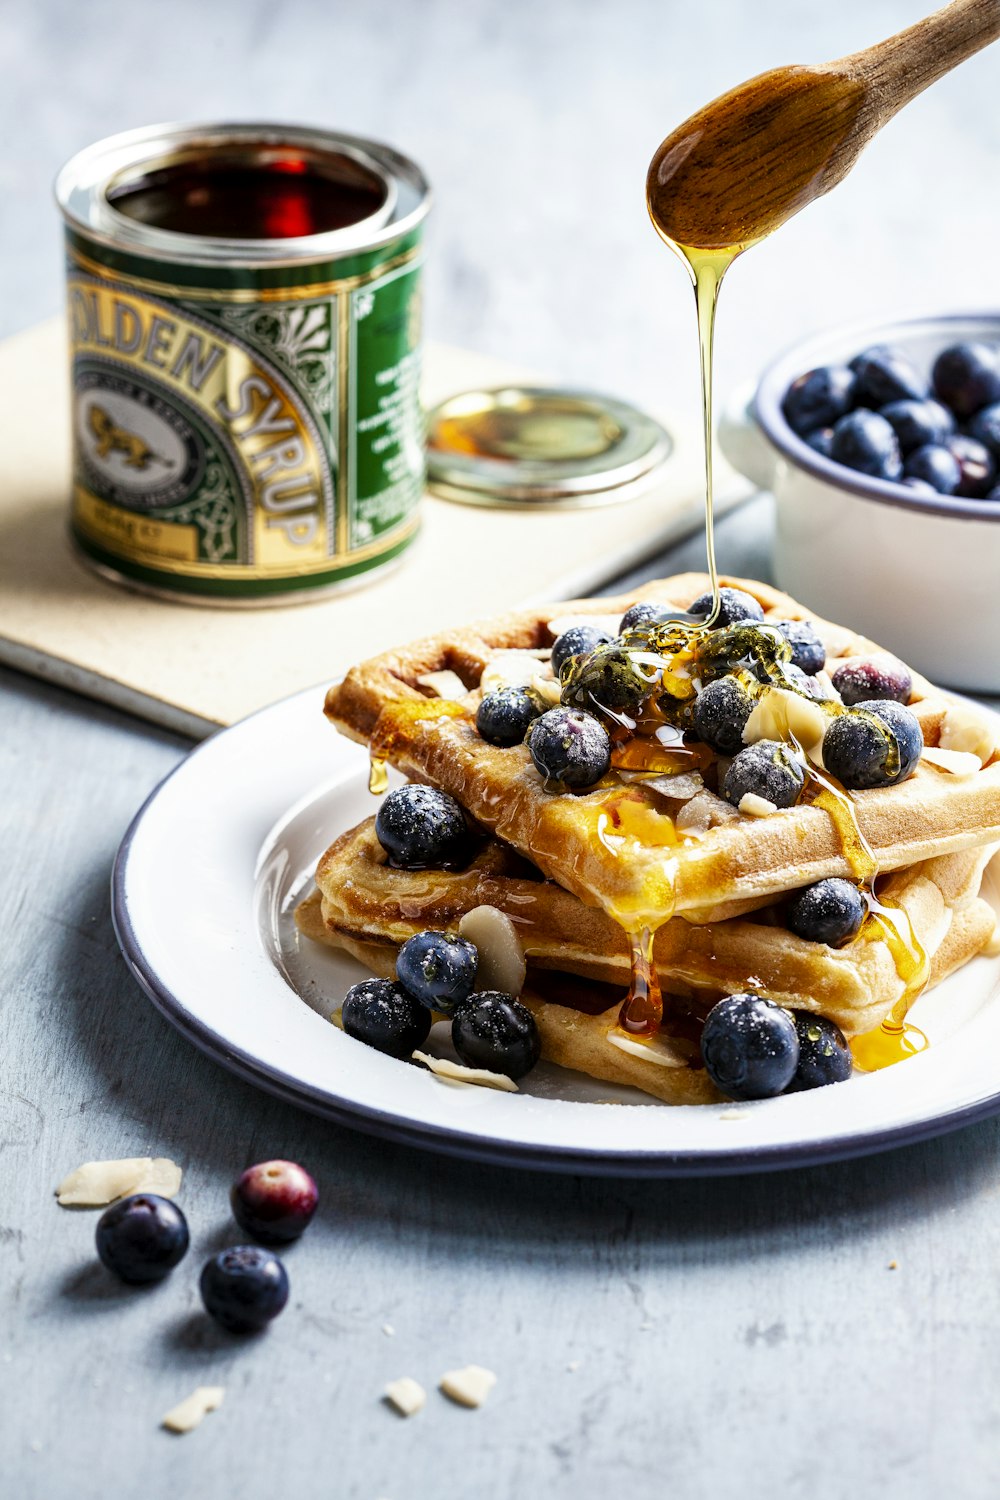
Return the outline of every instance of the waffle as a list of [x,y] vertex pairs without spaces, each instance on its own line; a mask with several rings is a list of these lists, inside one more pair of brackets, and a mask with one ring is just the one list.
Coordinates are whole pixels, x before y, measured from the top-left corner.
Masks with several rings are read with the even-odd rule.
[[[821,806],[801,803],[765,819],[741,815],[708,790],[695,791],[686,801],[667,800],[661,790],[612,776],[589,793],[555,794],[545,788],[524,746],[500,750],[484,742],[473,726],[480,677],[506,650],[536,652],[541,667],[555,634],[549,623],[577,616],[604,619],[614,628],[625,609],[642,598],[683,609],[710,584],[705,574],[684,574],[647,585],[628,597],[592,599],[526,609],[386,653],[357,666],[327,694],[326,713],[337,728],[415,780],[428,782],[454,795],[476,822],[530,859],[543,873],[588,905],[599,907],[629,930],[658,925],[673,911],[709,918],[760,902],[828,876],[852,874],[850,854],[836,820]],[[957,776],[923,759],[912,777],[896,786],[855,793],[852,798],[859,828],[884,872],[912,866],[937,856],[1000,841],[1000,761],[991,747],[987,762],[974,774]],[[754,581],[726,577],[723,583],[744,590],[761,602],[767,619],[810,619],[824,639],[829,659],[878,652],[877,644],[811,614],[786,595]],[[936,747],[955,699],[915,674],[910,706],[920,721],[926,745]],[[434,674],[454,674],[467,691],[458,702],[433,697]]]
[[[453,927],[465,912],[485,903],[499,907],[517,923],[528,964],[528,982],[520,998],[534,1013],[545,1059],[611,1083],[631,1085],[668,1103],[708,1103],[719,1098],[703,1069],[690,1065],[698,1054],[662,1038],[654,1047],[630,1042],[617,1028],[618,1012],[630,976],[627,943],[616,923],[535,872],[519,856],[490,840],[464,872],[404,871],[388,866],[370,819],[339,838],[319,862],[316,891],[297,909],[297,922],[304,935],[350,953],[376,975],[394,977],[397,948],[416,931]],[[735,918],[696,928],[677,917],[660,929],[654,954],[666,989],[712,990],[714,995],[745,989],[748,977],[783,1004],[814,1010],[836,1021],[849,1036],[876,1026],[903,991],[886,944],[860,942],[839,950],[804,941],[775,923],[773,911],[750,918]],[[881,891],[905,909],[930,962],[930,985],[936,984],[983,949],[994,932],[995,912],[978,894],[982,871],[994,849],[986,848],[936,858],[888,877]]]

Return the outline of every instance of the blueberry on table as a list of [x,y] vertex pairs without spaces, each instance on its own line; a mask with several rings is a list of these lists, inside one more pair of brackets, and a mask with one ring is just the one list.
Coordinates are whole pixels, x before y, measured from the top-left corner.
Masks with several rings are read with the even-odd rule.
[[484,695],[477,710],[476,725],[480,736],[490,744],[503,748],[508,748],[522,743],[530,723],[539,715],[538,704],[529,693],[521,688],[507,687]]
[[536,1024],[531,1012],[515,998],[498,991],[485,991],[474,996],[456,1010],[452,1023],[452,1038],[455,1049],[463,1063],[470,1067],[502,1073],[515,1080],[523,1076],[533,1068],[540,1055],[541,1046]]
[[[764,610],[757,600],[744,591],[724,586],[720,591],[720,612],[713,624],[713,628],[722,628],[741,622],[759,622],[763,620]],[[706,591],[693,601],[689,607],[689,614],[708,617],[712,606],[712,591]]]
[[788,1011],[766,996],[745,992],[732,995],[718,1002],[709,1013],[702,1032],[701,1051],[706,1070],[720,1092],[733,1099],[750,1100],[773,1097],[782,1093],[791,1082],[799,1062],[800,1046],[795,1022]]
[[898,440],[892,427],[886,419],[874,412],[862,409],[850,413],[840,419],[834,427],[831,456],[835,462],[872,477],[888,480],[897,480],[902,472],[902,462]]
[[788,424],[797,435],[804,436],[814,429],[832,425],[852,407],[856,377],[846,366],[835,365],[814,369],[800,376],[790,385],[782,401],[782,412]]
[[816,452],[825,458],[832,457],[833,429],[830,425],[816,429],[804,435],[803,441]]
[[103,1213],[96,1227],[96,1246],[100,1261],[123,1281],[132,1284],[146,1284],[161,1281],[179,1263],[188,1249],[189,1235],[186,1219],[181,1210],[169,1200],[154,1194],[135,1194],[114,1204]]
[[743,730],[754,706],[755,697],[742,681],[734,676],[722,676],[707,684],[696,698],[692,713],[693,729],[698,738],[721,754],[734,755],[743,748]]
[[277,1159],[249,1166],[240,1176],[231,1189],[230,1198],[233,1215],[241,1229],[266,1243],[288,1243],[300,1237],[312,1220],[318,1204],[318,1190],[314,1179],[298,1163]]
[[904,476],[909,479],[917,479],[927,484],[937,493],[949,495],[955,493],[962,479],[962,469],[958,460],[947,447],[937,444],[927,444],[912,451],[904,461]]
[[900,351],[881,345],[864,351],[851,361],[850,368],[855,376],[854,405],[877,408],[902,400],[919,400],[927,396],[927,384],[909,358]]
[[1000,401],[980,409],[968,423],[965,430],[968,435],[984,445],[991,453],[995,459],[1000,459]]
[[903,781],[915,770],[923,751],[923,739],[919,722],[909,709],[892,700],[872,700],[838,715],[829,726],[823,741],[823,757],[826,768],[846,789],[857,790],[891,786]]
[[785,910],[786,925],[796,935],[805,940],[836,947],[855,937],[860,929],[866,914],[866,904],[858,888],[846,879],[833,877],[819,881],[794,893]]
[[654,670],[640,666],[631,651],[616,643],[610,643],[599,646],[587,656],[574,659],[563,675],[562,686],[562,704],[587,709],[593,708],[635,714],[652,691],[656,680]]
[[833,1021],[805,1010],[797,1009],[792,1012],[799,1043],[799,1062],[787,1092],[799,1092],[846,1081],[851,1077],[853,1066],[851,1054],[843,1033]]
[[410,937],[400,948],[397,960],[397,978],[409,994],[427,1008],[448,1014],[472,993],[478,965],[478,950],[468,939],[438,931],[426,931]]
[[527,742],[536,770],[548,781],[560,782],[566,786],[578,788],[592,786],[606,774],[610,767],[610,739],[604,727],[593,715],[581,710],[560,706],[550,710],[534,721],[528,732]]
[[807,675],[811,676],[822,670],[826,663],[826,651],[823,641],[810,621],[774,621],[773,623],[789,643],[792,649],[791,664]]
[[958,464],[960,476],[955,493],[965,498],[984,498],[990,491],[996,478],[997,465],[992,453],[983,443],[971,436],[956,434],[947,440],[948,449]]
[[670,606],[664,605],[659,605],[649,602],[640,602],[631,606],[622,617],[619,627],[619,635],[624,635],[639,628],[651,625],[663,614],[669,611]]
[[236,1246],[224,1250],[205,1263],[200,1278],[200,1290],[205,1309],[227,1331],[240,1334],[259,1332],[284,1309],[289,1296],[289,1280],[282,1262],[271,1252],[259,1246]]
[[598,646],[609,643],[613,638],[610,631],[592,625],[580,625],[571,627],[562,633],[554,642],[551,653],[551,665],[554,676],[559,679],[566,663],[574,658],[589,655]]
[[904,663],[887,653],[880,653],[869,658],[850,658],[834,670],[832,681],[844,704],[850,706],[876,699],[893,699],[901,703],[908,703],[912,692],[912,675]]
[[938,400],[951,409],[960,420],[967,420],[982,408],[1000,400],[1000,371],[996,348],[979,342],[968,342],[954,345],[941,352],[933,364],[932,379],[934,393]]
[[924,400],[902,400],[893,402],[882,407],[879,415],[889,422],[896,434],[903,457],[914,450],[929,444],[940,444],[955,431],[956,424],[953,414],[938,401],[928,398]]
[[449,868],[467,863],[471,853],[471,840],[461,807],[453,797],[432,787],[418,784],[408,784],[389,793],[382,803],[376,818],[375,829],[377,838],[393,864],[406,869]]
[[426,1040],[432,1021],[430,1011],[400,985],[385,979],[373,978],[359,982],[349,989],[343,1003],[341,1017],[344,1033],[388,1055],[399,1058],[408,1058]]
[[804,783],[804,771],[791,750],[781,742],[770,740],[761,740],[742,749],[733,759],[722,782],[722,795],[733,805],[738,807],[743,797],[749,794],[763,798],[780,808],[790,807],[796,802]]

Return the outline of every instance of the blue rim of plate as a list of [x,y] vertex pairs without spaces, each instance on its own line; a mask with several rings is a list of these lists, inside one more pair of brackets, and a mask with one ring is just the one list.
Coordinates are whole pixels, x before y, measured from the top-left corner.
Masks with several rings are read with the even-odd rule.
[[588,1176],[626,1176],[636,1178],[724,1177],[837,1163],[924,1141],[1000,1115],[1000,1085],[992,1095],[924,1119],[858,1135],[833,1136],[816,1143],[793,1143],[712,1151],[609,1151],[596,1154],[593,1147],[532,1146],[401,1119],[388,1112],[329,1096],[319,1098],[293,1076],[262,1063],[190,1014],[182,999],[167,986],[146,958],[129,916],[126,888],[131,848],[143,820],[168,783],[185,770],[190,761],[230,732],[292,700],[284,699],[256,711],[195,747],[149,794],[131,822],[116,853],[111,876],[111,915],[116,938],[127,966],[144,994],[181,1035],[229,1072],[269,1094],[337,1124],[392,1142],[487,1165]]

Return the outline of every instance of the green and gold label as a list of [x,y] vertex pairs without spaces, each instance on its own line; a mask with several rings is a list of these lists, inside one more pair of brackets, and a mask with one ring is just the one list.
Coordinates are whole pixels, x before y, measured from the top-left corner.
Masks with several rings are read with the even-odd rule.
[[415,249],[345,279],[254,289],[244,276],[238,286],[180,287],[108,267],[71,249],[68,295],[74,411],[74,530],[84,550],[134,576],[188,592],[253,595],[335,582],[396,554],[412,535],[424,476],[419,395],[419,265]]

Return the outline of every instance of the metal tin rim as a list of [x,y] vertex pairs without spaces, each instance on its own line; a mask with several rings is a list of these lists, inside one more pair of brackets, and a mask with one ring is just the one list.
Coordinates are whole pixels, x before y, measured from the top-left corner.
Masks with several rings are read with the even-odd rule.
[[476,388],[450,396],[427,414],[428,432],[454,402],[480,396],[487,399],[510,395],[527,397],[541,404],[547,399],[577,402],[613,419],[623,435],[621,440],[593,458],[546,460],[509,460],[432,448],[427,448],[427,488],[441,499],[482,506],[599,505],[633,497],[639,482],[663,466],[675,447],[668,431],[651,416],[623,401],[593,391],[574,388],[507,384],[496,387]]
[[[431,204],[430,184],[417,164],[390,146],[357,136],[316,127],[266,122],[167,123],[115,134],[92,144],[73,156],[58,173],[54,187],[56,201],[68,225],[95,242],[114,249],[148,254],[169,262],[196,265],[240,264],[245,267],[278,267],[333,260],[350,253],[378,249],[406,235],[424,220]],[[385,182],[389,207],[355,225],[321,234],[276,240],[236,240],[189,235],[145,225],[115,210],[105,196],[108,185],[121,173],[179,147],[201,143],[221,145],[251,142],[335,151],[355,158]]]

